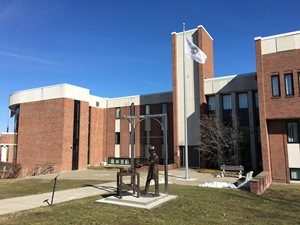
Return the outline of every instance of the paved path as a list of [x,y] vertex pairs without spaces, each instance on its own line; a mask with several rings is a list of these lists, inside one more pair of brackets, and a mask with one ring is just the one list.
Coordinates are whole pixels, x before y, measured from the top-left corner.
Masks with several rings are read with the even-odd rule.
[[[20,197],[18,197],[0,200],[0,215],[17,212],[19,211],[36,208],[42,206],[47,206],[47,203],[43,201],[47,199],[51,202],[52,191],[47,193]],[[105,183],[100,185],[96,185],[89,187],[76,188],[72,189],[64,190],[55,192],[53,204],[55,204],[72,200],[84,198],[97,195],[102,195],[111,192],[115,191],[115,182],[111,183]]]
[[[52,191],[48,193],[19,197],[0,200],[0,215],[17,212],[20,211],[35,208],[42,206],[47,206],[47,203],[43,201],[49,198],[49,202],[51,202]],[[101,195],[116,191],[116,182],[110,182],[88,187],[86,187],[64,190],[55,192],[54,200],[53,204],[55,204],[63,202],[97,195]],[[184,169],[176,169],[174,170],[170,170],[168,178],[170,183],[185,185],[190,185],[197,186],[201,183],[216,181],[221,181],[233,183],[238,179],[231,177],[217,178],[211,174],[203,173],[198,173],[197,170],[189,170],[189,174],[192,179],[188,180],[185,180],[185,173]],[[102,170],[90,170],[74,171],[62,173],[59,174],[58,181],[64,179],[73,179],[110,181],[116,179],[116,169],[104,169]],[[52,179],[58,174],[50,174],[48,175],[44,175],[26,178],[24,179]],[[141,185],[144,185],[147,174],[146,172],[141,172]],[[164,173],[160,171],[160,182],[164,183]]]

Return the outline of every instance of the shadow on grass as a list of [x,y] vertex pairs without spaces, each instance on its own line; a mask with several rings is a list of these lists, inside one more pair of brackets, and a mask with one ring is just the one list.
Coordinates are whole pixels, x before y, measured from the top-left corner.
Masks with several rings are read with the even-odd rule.
[[83,186],[86,187],[91,187],[101,190],[109,192],[116,192],[117,190],[117,188],[112,186],[105,186],[97,185],[87,184]]

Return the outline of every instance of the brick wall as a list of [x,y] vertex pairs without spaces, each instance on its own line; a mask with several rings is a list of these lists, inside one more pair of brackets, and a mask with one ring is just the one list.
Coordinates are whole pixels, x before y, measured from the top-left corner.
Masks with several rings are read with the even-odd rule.
[[37,102],[25,103],[20,105],[19,127],[18,138],[18,155],[17,162],[22,164],[22,175],[31,175],[34,171],[37,165],[48,164],[53,164],[56,171],[60,171],[63,169],[67,169],[68,162],[62,160],[63,151],[70,151],[69,147],[72,142],[71,141],[65,150],[63,143],[64,138],[71,132],[66,133],[64,130],[64,124],[68,121],[64,121],[65,111],[65,104],[68,103],[70,104],[74,101],[62,99],[54,99],[56,100],[41,101]]
[[[115,119],[116,115],[115,108],[110,108],[106,109],[106,130],[106,153],[105,157],[114,157],[115,153]],[[121,110],[121,114],[122,116],[122,112]]]
[[[300,118],[300,104],[299,85],[297,72],[300,72],[300,50],[291,50],[287,51],[264,55],[262,57],[263,70],[264,88],[266,115],[266,119],[277,119],[296,118]],[[284,74],[289,72],[293,72],[294,96],[285,96],[285,91]],[[280,85],[281,97],[272,97],[271,75],[275,74],[279,74],[280,80]]]
[[[256,40],[256,46],[257,76],[259,100],[259,107],[261,138],[262,153],[263,167],[264,171],[269,171],[268,175],[269,175],[271,179],[281,182],[288,182],[290,181],[288,169],[287,154],[287,150],[285,123],[285,119],[293,119],[300,118],[300,101],[298,77],[297,73],[300,71],[300,50],[292,50],[262,55],[261,52],[261,40]],[[294,96],[285,96],[285,92],[284,73],[293,73]],[[271,76],[279,73],[280,85],[280,97],[272,97],[272,89]]]
[[290,182],[288,164],[287,149],[287,145],[286,128],[285,129],[286,123],[287,122],[279,120],[275,120],[273,121],[268,121],[268,130],[271,153],[270,157],[271,159],[271,166],[272,174],[271,174],[273,181],[280,182]]
[[80,127],[79,150],[79,169],[85,169],[87,166],[88,146],[88,133],[89,113],[89,104],[90,103],[81,101],[80,104]]
[[61,121],[61,117],[58,122],[60,122],[60,124],[62,131],[62,140],[61,159],[62,161],[60,165],[57,169],[57,171],[68,171],[72,169],[72,155],[73,135],[73,131],[74,109],[74,100],[68,99],[58,99],[63,102],[56,106],[61,112],[62,110],[63,118],[62,116],[63,121]]
[[91,165],[95,166],[100,164],[104,159],[106,155],[106,135],[105,110],[100,108],[91,107],[90,122],[90,165]]

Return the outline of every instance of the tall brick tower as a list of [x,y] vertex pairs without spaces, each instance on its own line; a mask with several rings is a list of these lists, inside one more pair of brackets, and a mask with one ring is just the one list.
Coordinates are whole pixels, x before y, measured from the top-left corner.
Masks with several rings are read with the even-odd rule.
[[[185,37],[191,41],[201,49],[207,56],[207,60],[203,65],[193,61],[192,59],[186,58],[185,63],[186,87],[187,111],[188,142],[191,159],[195,159],[198,157],[191,157],[199,152],[192,148],[199,144],[200,113],[206,113],[206,101],[204,91],[204,79],[209,78],[213,78],[214,74],[213,45],[213,39],[203,26],[198,26],[196,29],[188,30],[184,33]],[[185,145],[184,138],[184,115],[183,111],[184,103],[183,80],[183,32],[178,33],[174,32],[172,34],[172,68],[173,90],[173,99],[174,147],[174,152],[175,162],[180,166],[180,148]],[[190,162],[197,164],[196,160],[195,162]]]

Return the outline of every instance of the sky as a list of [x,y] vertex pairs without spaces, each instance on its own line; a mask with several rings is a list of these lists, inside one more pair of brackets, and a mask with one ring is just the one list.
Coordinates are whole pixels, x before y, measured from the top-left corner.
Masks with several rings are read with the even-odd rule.
[[149,1],[135,0],[53,0],[49,1],[33,0],[0,0],[0,132],[6,130],[8,119],[8,107],[9,95],[16,91],[61,83],[68,83],[90,89],[92,95],[103,97],[117,97],[171,91],[172,84],[171,57],[171,32],[182,32],[182,22],[186,22],[186,29],[192,29],[202,24],[214,39],[214,54],[215,76],[220,76],[252,72],[256,72],[254,37],[261,36],[266,36],[300,30],[300,0],[251,0],[247,1],[237,0],[195,0],[187,1],[153,0]]

